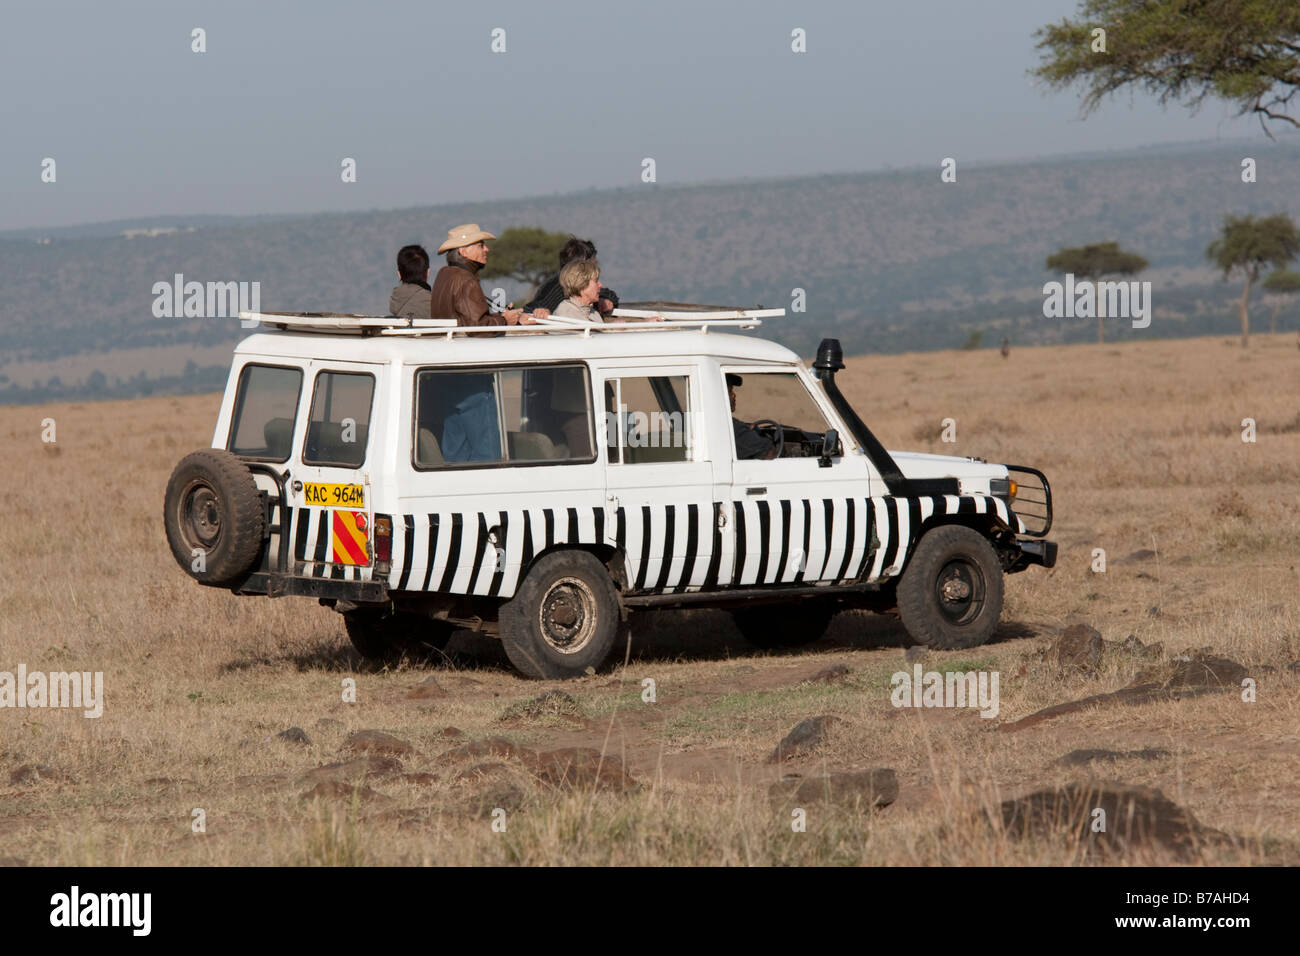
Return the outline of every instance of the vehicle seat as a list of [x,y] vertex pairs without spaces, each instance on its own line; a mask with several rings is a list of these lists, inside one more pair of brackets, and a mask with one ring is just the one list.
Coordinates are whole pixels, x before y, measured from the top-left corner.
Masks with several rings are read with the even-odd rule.
[[444,459],[439,444],[435,435],[429,428],[420,427],[417,434],[417,463],[426,466],[444,464]]
[[534,460],[547,460],[559,457],[555,444],[550,437],[540,432],[509,432],[510,455],[512,459],[525,461]]
[[293,419],[281,417],[269,419],[264,427],[264,435],[268,457],[279,458],[288,457],[292,446]]
[[309,433],[306,458],[313,461],[359,463],[364,457],[368,432],[367,425],[360,423],[355,424],[354,441],[348,442],[343,441],[343,424],[336,422],[312,422],[309,427]]

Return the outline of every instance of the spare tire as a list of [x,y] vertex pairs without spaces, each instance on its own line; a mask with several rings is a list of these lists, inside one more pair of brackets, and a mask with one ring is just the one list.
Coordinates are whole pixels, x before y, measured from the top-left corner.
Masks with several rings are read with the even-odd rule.
[[230,452],[219,449],[204,449],[187,455],[174,469],[166,489],[164,516],[166,534],[174,557],[187,574],[204,584],[222,586],[237,582],[251,571],[262,547],[265,521],[264,509],[254,477],[244,463]]

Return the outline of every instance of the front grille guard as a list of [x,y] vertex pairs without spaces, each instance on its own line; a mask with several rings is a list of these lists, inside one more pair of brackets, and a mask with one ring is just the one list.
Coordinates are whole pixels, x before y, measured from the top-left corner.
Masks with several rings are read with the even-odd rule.
[[1052,499],[1050,485],[1045,475],[1036,469],[1023,466],[1006,465],[1010,477],[1018,486],[1017,493],[1010,506],[1025,524],[1027,534],[1034,537],[1045,537],[1051,528],[1053,519]]

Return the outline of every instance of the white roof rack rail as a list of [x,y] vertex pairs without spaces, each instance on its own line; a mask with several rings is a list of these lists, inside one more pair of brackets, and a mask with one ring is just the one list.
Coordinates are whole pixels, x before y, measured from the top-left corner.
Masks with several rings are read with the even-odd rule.
[[274,329],[313,332],[347,332],[396,336],[444,335],[448,338],[486,332],[502,332],[510,334],[569,333],[577,332],[588,338],[592,332],[643,332],[697,330],[704,334],[712,327],[751,329],[762,324],[762,319],[785,316],[785,309],[735,309],[708,307],[679,308],[670,309],[618,308],[611,313],[612,321],[590,322],[553,316],[524,325],[459,326],[455,319],[418,319],[334,313],[289,313],[240,311],[241,324],[254,323]]
[[640,318],[661,318],[668,320],[756,319],[784,317],[786,309],[730,309],[674,310],[638,309],[618,307],[611,314],[617,317]]
[[242,323],[254,323],[283,330],[335,332],[365,332],[369,330],[404,329],[439,330],[457,326],[455,319],[412,319],[390,316],[376,316],[336,313],[289,313],[241,311],[238,316]]

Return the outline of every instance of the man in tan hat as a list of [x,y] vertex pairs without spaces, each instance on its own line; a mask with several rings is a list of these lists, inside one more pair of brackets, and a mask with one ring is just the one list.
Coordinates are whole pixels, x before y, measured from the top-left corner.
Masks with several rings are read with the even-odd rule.
[[[486,262],[489,252],[486,241],[497,237],[481,229],[475,222],[454,227],[437,251],[446,254],[447,264],[436,275],[431,291],[431,318],[455,318],[459,326],[478,326],[531,324],[530,318],[521,309],[509,309],[501,313],[493,313],[476,275]],[[550,315],[548,310],[538,309],[532,314],[540,319]]]

